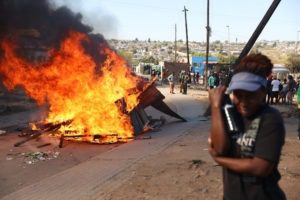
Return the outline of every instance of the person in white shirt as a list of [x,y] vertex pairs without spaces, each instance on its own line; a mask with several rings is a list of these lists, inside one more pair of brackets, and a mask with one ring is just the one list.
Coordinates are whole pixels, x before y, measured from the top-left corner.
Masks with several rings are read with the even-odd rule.
[[277,103],[279,102],[278,95],[280,90],[279,87],[281,83],[280,82],[277,78],[276,76],[275,76],[271,83],[272,89],[272,93],[271,104],[273,104],[274,103],[273,100],[275,97],[275,103]]

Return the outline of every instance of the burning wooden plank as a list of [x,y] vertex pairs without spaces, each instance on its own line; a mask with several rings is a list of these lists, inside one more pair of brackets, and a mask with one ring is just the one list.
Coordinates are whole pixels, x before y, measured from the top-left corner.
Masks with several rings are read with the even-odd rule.
[[55,124],[51,123],[45,123],[47,124],[40,123],[36,124],[36,127],[39,129],[32,130],[28,130],[20,136],[27,136],[29,137],[25,139],[18,142],[13,145],[16,147],[17,147],[29,141],[37,138],[43,134],[48,133],[50,133],[56,131],[62,126],[69,125],[72,121],[73,120],[69,120],[67,121]]
[[29,137],[14,144],[15,147],[17,147],[29,141],[39,137],[40,136],[45,132],[38,130],[32,130],[32,135],[31,133]]
[[163,102],[163,100],[165,97],[153,84],[149,84],[146,88],[139,96],[139,105],[143,108],[145,108],[151,105],[152,106],[158,110],[164,113],[181,120],[185,122],[186,122],[186,119],[185,119],[170,109],[168,105]]
[[37,130],[42,130],[46,132],[56,131],[63,126],[67,126],[71,124],[73,120],[66,120],[68,121],[64,121],[59,123],[46,123],[40,122],[33,125],[35,126]]

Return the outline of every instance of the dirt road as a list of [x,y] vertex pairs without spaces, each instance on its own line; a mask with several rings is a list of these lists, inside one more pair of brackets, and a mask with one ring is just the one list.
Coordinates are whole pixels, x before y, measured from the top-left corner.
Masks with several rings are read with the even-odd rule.
[[[189,90],[187,95],[177,94],[168,94],[167,88],[159,88],[166,97],[166,102],[175,111],[188,119],[188,123],[179,123],[173,118],[166,116],[167,122],[158,132],[146,133],[152,138],[125,144],[99,145],[84,143],[67,142],[65,148],[57,148],[58,140],[44,137],[37,141],[31,141],[19,148],[12,146],[19,139],[15,132],[0,136],[0,199],[14,199],[18,194],[22,193],[25,199],[38,199],[38,195],[31,194],[26,198],[26,192],[31,191],[40,192],[41,188],[37,189],[43,182],[45,186],[53,184],[52,191],[61,191],[56,196],[68,196],[67,191],[82,189],[82,192],[74,191],[75,199],[125,200],[130,199],[175,200],[196,199],[222,199],[222,189],[221,168],[214,163],[207,151],[207,138],[210,126],[210,121],[199,117],[207,105],[207,93],[199,90]],[[296,138],[296,127],[297,119],[293,117],[285,118],[287,134],[286,143],[284,147],[279,168],[282,175],[281,185],[287,195],[288,199],[298,199],[297,192],[300,186],[300,143]],[[78,177],[83,176],[86,181],[90,180],[91,186],[81,185],[83,180],[78,180],[78,184],[74,183],[75,178],[67,175],[77,176],[70,172],[79,170]],[[60,176],[69,178],[71,185],[63,185],[59,188],[54,186],[60,184]],[[161,113],[150,108],[145,111],[155,118],[160,117]],[[130,148],[139,151],[129,155],[120,156]],[[51,145],[38,148],[38,145],[51,143]],[[80,171],[83,167],[92,166],[86,169],[87,173]],[[288,110],[284,107],[278,107],[283,113]],[[119,155],[120,158],[108,157],[108,155]],[[47,199],[54,199],[50,191]],[[46,154],[33,154],[41,151]],[[102,174],[106,175],[103,179],[99,178]],[[97,170],[106,169],[105,173]],[[29,198],[30,195],[35,198]]]

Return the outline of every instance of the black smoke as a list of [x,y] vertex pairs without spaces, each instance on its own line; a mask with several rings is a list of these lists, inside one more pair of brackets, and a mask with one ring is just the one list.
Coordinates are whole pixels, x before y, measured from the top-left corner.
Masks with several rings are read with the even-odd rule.
[[84,33],[89,36],[90,42],[86,43],[83,45],[87,51],[97,63],[102,62],[106,55],[100,55],[99,50],[100,46],[109,46],[101,34],[92,34],[92,27],[82,23],[82,15],[79,13],[74,13],[67,7],[54,8],[47,0],[0,0],[0,41],[6,37],[13,37],[20,46],[28,45],[29,42],[31,46],[52,48],[58,48],[62,40],[67,37],[70,31],[74,31]]

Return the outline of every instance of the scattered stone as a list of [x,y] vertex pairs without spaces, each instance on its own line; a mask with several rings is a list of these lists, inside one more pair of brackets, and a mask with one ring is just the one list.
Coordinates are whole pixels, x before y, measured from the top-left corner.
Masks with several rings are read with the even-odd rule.
[[7,162],[8,161],[13,160],[13,157],[6,157]]
[[204,116],[200,116],[199,119],[199,121],[208,121],[209,119],[209,118]]
[[152,137],[150,136],[138,136],[134,138],[136,139],[134,140],[141,140],[152,139]]
[[192,164],[195,165],[200,165],[205,163],[205,161],[199,160],[192,160]]
[[287,171],[287,173],[293,177],[300,176],[300,173],[299,172],[289,171],[291,170]]
[[2,130],[0,130],[0,136],[3,135],[7,134],[6,133],[6,131]]
[[50,160],[57,158],[59,156],[60,152],[48,151],[46,152],[36,152],[22,153],[21,155],[25,156],[25,163],[30,164],[28,165],[35,164],[37,162],[41,161]]
[[208,193],[208,189],[206,188],[204,188],[200,190],[202,191],[200,192],[204,193]]

